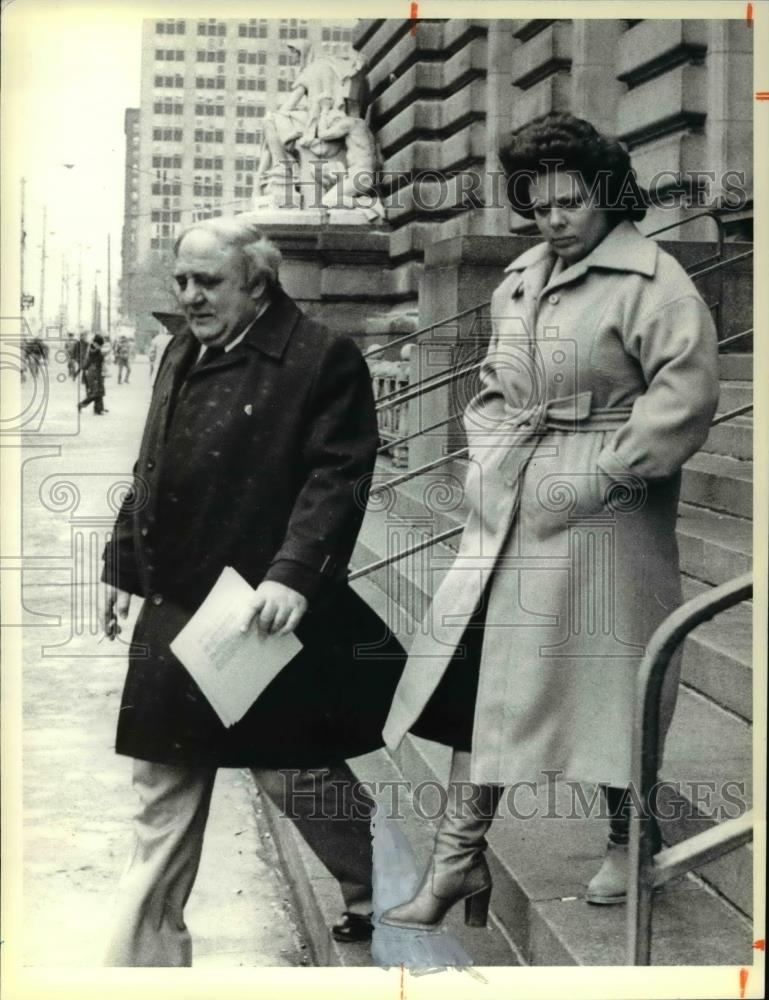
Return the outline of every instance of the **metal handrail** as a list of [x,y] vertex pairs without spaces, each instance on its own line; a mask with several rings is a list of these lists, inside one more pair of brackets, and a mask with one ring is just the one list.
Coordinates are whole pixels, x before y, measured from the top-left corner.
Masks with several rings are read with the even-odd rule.
[[383,558],[349,574],[348,583],[392,564],[457,535],[463,531],[463,525],[445,531],[407,548],[400,552]]
[[745,414],[753,410],[754,404],[750,403],[737,408],[724,414],[722,414],[713,419],[711,423],[711,427],[715,426],[731,419]]
[[712,211],[705,211],[678,221],[644,234],[648,238],[670,230],[687,224],[701,218],[708,217],[712,219],[716,225],[717,231],[718,256],[721,257],[724,240],[724,229],[722,220]]
[[457,459],[467,457],[469,450],[465,447],[440,457],[390,479],[372,486],[370,490],[370,495],[374,495],[409,481],[428,471],[438,468]]
[[435,389],[440,388],[464,376],[479,370],[484,362],[480,361],[463,368],[458,367],[423,380],[404,390],[397,390],[379,398],[375,407],[378,412],[409,401]]
[[491,300],[471,306],[449,317],[431,324],[427,326],[403,335],[387,344],[378,346],[363,352],[364,359],[367,359],[385,351],[416,339],[423,334],[431,330],[439,328],[457,320],[475,311],[486,307],[490,305]]
[[752,327],[748,328],[718,342],[718,347],[719,353],[726,346],[752,335],[754,331]]
[[446,425],[456,420],[461,419],[461,413],[455,413],[434,423],[402,437],[391,442],[387,442],[377,449],[377,454],[383,454],[396,448],[415,438]]
[[689,272],[689,277],[693,280],[745,259],[749,257],[753,256],[753,250],[749,250],[733,257],[725,258],[699,271]]
[[630,818],[629,871],[627,924],[627,963],[634,965],[649,965],[651,956],[652,890],[675,875],[692,869],[745,843],[752,836],[745,821],[735,826],[726,823],[706,838],[699,835],[673,849],[667,849],[654,856],[652,795],[658,780],[662,689],[672,656],[685,638],[696,626],[711,619],[720,612],[753,596],[752,574],[748,573],[689,600],[666,618],[652,636],[640,665],[636,686],[637,698],[633,729],[631,786],[636,789],[643,808],[641,816],[634,810]]

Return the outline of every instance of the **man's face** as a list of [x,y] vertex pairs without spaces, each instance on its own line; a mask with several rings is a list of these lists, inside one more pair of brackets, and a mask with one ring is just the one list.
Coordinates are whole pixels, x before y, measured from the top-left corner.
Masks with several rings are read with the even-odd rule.
[[195,337],[205,346],[225,346],[252,320],[265,288],[262,282],[250,291],[246,286],[246,267],[241,255],[214,234],[199,230],[194,230],[184,237],[180,245],[173,272],[176,296]]
[[529,194],[534,210],[534,219],[541,234],[567,266],[587,255],[609,232],[611,223],[608,212],[594,204],[586,203],[584,196],[586,188],[577,175],[557,170],[539,174],[530,182]]

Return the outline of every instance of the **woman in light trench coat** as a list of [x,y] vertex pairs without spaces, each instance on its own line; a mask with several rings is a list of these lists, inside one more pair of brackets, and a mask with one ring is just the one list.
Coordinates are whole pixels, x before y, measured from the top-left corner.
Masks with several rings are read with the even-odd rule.
[[[678,262],[634,227],[646,209],[625,149],[572,115],[551,113],[519,129],[502,155],[512,207],[535,221],[544,241],[513,261],[492,299],[493,334],[476,393],[464,412],[470,459],[465,487],[470,512],[456,560],[434,596],[428,624],[415,639],[385,727],[385,742],[394,749],[408,730],[454,747],[448,799],[428,871],[414,899],[386,912],[382,921],[399,926],[433,928],[454,903],[464,898],[468,923],[484,925],[492,885],[482,849],[503,785],[540,780],[544,770],[604,787],[611,819],[607,856],[586,892],[590,903],[625,901],[631,733],[636,675],[646,644],[658,625],[682,602],[675,531],[681,466],[705,441],[718,398],[716,333],[706,305]],[[664,700],[664,730],[673,715],[679,670],[673,663]]]

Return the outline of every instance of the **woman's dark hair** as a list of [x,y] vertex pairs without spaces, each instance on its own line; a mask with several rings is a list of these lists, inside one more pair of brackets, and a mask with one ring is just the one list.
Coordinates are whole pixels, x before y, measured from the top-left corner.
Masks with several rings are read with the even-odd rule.
[[99,334],[95,334],[93,338],[93,342],[99,346],[103,346],[104,342],[104,338]]
[[589,190],[594,191],[599,206],[616,213],[616,222],[625,217],[635,221],[643,218],[649,203],[648,195],[639,185],[626,148],[618,140],[602,135],[587,121],[566,113],[552,112],[534,119],[514,132],[499,154],[508,179],[507,194],[513,209],[526,218],[534,218],[534,213],[529,196],[529,183],[536,175],[556,168],[581,175]]

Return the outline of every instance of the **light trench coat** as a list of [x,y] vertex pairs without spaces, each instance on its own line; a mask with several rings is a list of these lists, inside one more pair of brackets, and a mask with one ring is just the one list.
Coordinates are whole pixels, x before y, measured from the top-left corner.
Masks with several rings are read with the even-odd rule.
[[[717,340],[709,310],[679,263],[624,219],[584,259],[565,267],[546,244],[536,245],[514,261],[492,299],[492,338],[480,375],[480,390],[464,411],[470,458],[464,490],[470,511],[456,559],[438,589],[421,632],[416,636],[383,732],[387,745],[395,750],[437,687],[482,596],[487,610],[473,728],[471,780],[499,784],[541,780],[543,770],[557,770],[563,778],[622,786],[629,784],[632,723],[638,666],[653,631],[682,601],[675,530],[682,464],[705,442],[718,399]],[[680,671],[680,656],[672,665],[664,695],[663,732],[673,715]]]

